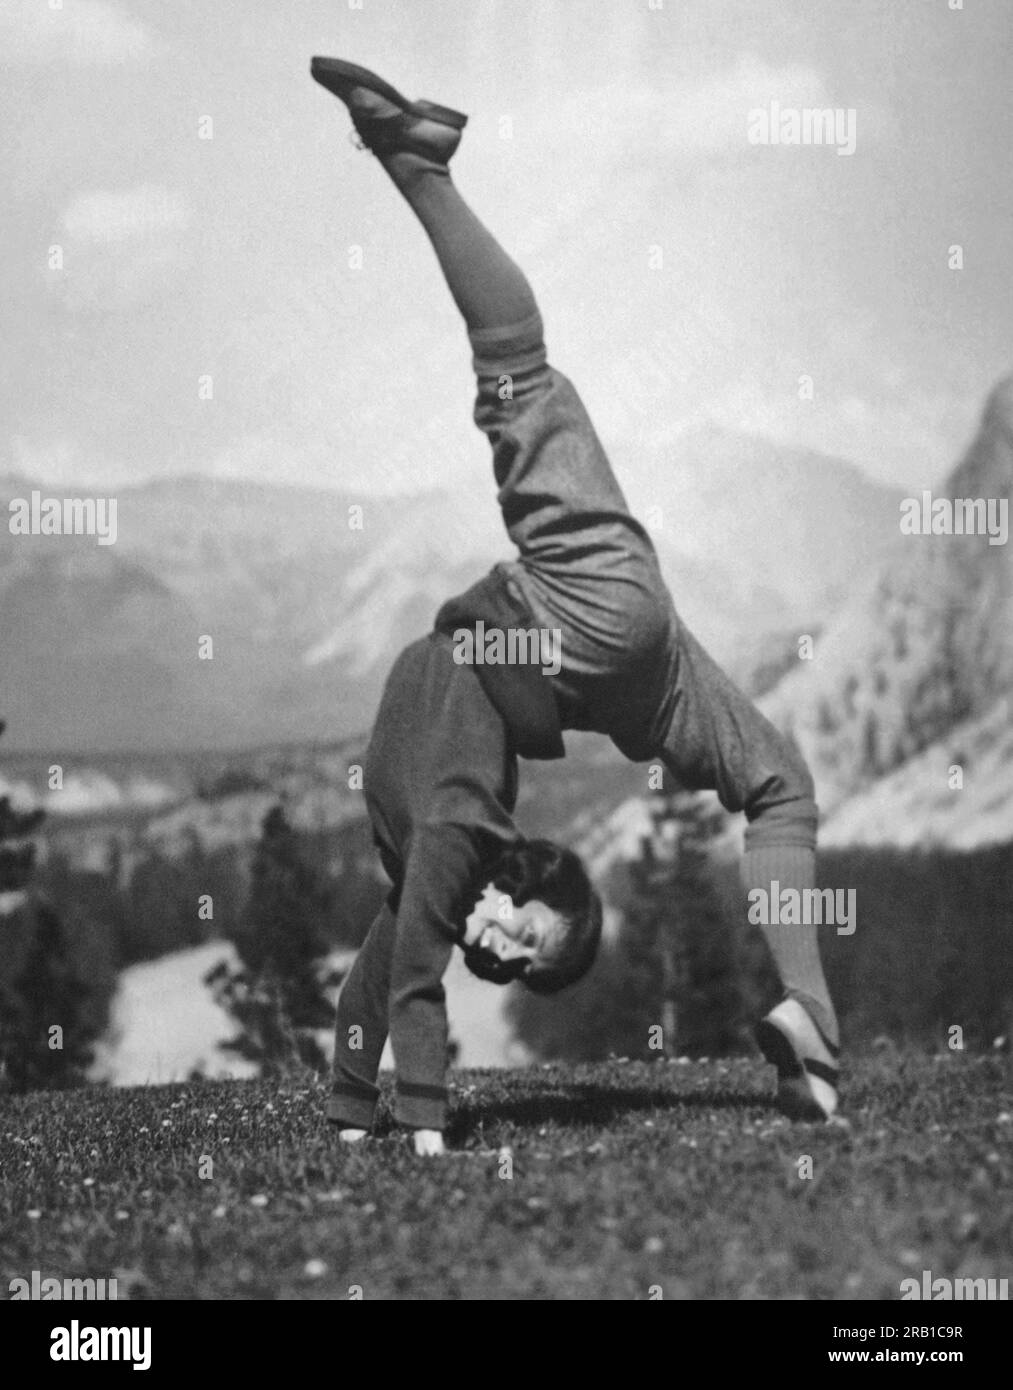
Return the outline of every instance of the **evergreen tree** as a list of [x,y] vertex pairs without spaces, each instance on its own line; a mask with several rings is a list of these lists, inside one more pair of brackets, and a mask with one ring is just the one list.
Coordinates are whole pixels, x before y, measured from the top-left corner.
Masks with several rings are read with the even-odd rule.
[[620,939],[630,960],[641,964],[638,975],[652,1025],[661,1025],[660,1049],[664,1054],[713,1055],[738,1050],[743,1040],[741,999],[737,981],[734,937],[726,909],[712,877],[711,854],[724,819],[719,808],[696,794],[681,792],[652,798],[653,834],[644,840],[640,859],[630,866],[631,898],[624,909]]
[[17,812],[6,797],[0,798],[0,931],[3,948],[0,952],[0,1071],[7,1085],[16,1090],[73,1085],[82,1081],[93,1056],[92,1045],[105,1028],[109,1003],[115,984],[115,973],[105,936],[80,914],[66,927],[49,901],[31,887],[37,845],[28,837],[36,833],[44,820],[44,811]]
[[327,946],[322,924],[328,896],[301,857],[298,839],[279,804],[266,814],[252,868],[250,892],[244,916],[232,935],[242,964],[236,971],[223,964],[207,976],[219,999],[242,1027],[239,1036],[224,1046],[261,1065],[264,1075],[301,1067],[322,1071],[327,1064],[313,1031],[331,1026],[334,1012],[326,991],[332,982],[322,971]]
[[658,798],[652,808],[655,834],[642,840],[640,858],[627,866],[627,897],[623,904],[618,946],[626,966],[622,979],[623,992],[629,992],[627,1008],[637,1014],[634,1049],[622,1049],[640,1055],[650,1046],[651,1030],[661,1027],[660,1046],[651,1047],[652,1053],[671,1056],[677,1039],[677,991],[681,983],[682,957],[673,915],[675,906],[671,893],[673,866],[669,847],[664,846],[657,832],[662,818],[658,813],[662,803]]
[[713,845],[724,823],[721,809],[696,795],[678,798],[671,811],[677,824],[677,846],[671,883],[675,944],[672,954],[676,966],[670,974],[677,1025],[678,1051],[690,1055],[723,1055],[741,1050],[748,1043],[735,952],[736,932],[717,889],[712,872]]

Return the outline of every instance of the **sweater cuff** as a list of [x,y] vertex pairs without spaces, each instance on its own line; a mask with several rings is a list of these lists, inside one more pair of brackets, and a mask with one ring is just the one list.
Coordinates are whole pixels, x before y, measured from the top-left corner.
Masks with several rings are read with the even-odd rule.
[[396,1122],[407,1127],[442,1130],[446,1127],[447,1105],[447,1092],[445,1087],[416,1084],[398,1081],[396,1085],[396,1093],[394,1111]]
[[345,1128],[371,1129],[376,1106],[376,1099],[356,1091],[349,1087],[334,1085],[327,1104],[326,1117],[329,1122]]

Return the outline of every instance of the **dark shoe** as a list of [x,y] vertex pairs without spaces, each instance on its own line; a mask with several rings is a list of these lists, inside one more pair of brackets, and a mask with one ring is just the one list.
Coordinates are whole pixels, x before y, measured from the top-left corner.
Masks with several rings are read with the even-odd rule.
[[[426,100],[410,101],[377,75],[366,69],[339,59],[315,57],[311,60],[311,76],[348,106],[361,146],[379,154],[409,151],[440,164],[446,164],[456,150],[468,118],[462,113]],[[356,109],[352,95],[356,89],[365,89],[378,95],[398,110],[380,116]]]
[[778,1075],[777,1104],[782,1113],[794,1120],[825,1121],[835,1113],[838,1104],[839,1050],[823,1033],[804,1007],[795,998],[784,999],[756,1028],[756,1039],[766,1059],[776,1067]]

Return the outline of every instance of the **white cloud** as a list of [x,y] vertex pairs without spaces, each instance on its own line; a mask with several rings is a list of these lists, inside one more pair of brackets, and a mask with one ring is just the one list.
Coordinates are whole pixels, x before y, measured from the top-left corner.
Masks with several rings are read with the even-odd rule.
[[11,470],[34,486],[53,489],[111,489],[137,481],[136,465],[110,463],[103,454],[82,446],[80,442],[63,434],[44,437],[12,436],[10,440]]
[[53,438],[42,444],[20,435],[14,435],[10,442],[13,471],[31,482],[60,483],[75,481],[82,476],[81,456],[76,446],[67,437]]
[[100,190],[77,196],[65,210],[62,221],[66,237],[66,274],[48,280],[53,291],[71,311],[118,310],[142,302],[164,285],[185,249],[183,236],[191,222],[191,209],[184,198],[167,188],[152,184],[119,191]]
[[101,244],[121,243],[171,232],[184,231],[189,224],[190,214],[184,199],[167,188],[157,185],[143,185],[133,189],[118,191],[97,191],[77,197],[65,211],[63,218],[64,227],[70,236],[84,241]]
[[576,138],[594,145],[597,163],[603,155],[629,159],[630,149],[647,142],[652,150],[690,157],[721,152],[748,152],[748,112],[777,100],[783,107],[824,107],[832,105],[822,75],[814,69],[800,64],[772,66],[751,55],[744,55],[725,70],[688,82],[681,91],[640,85],[625,78],[608,87],[571,92],[562,103],[553,91],[551,120],[539,122],[538,129],[551,130],[568,146]]
[[6,62],[39,63],[61,60],[77,66],[101,66],[138,61],[147,57],[154,48],[153,40],[145,27],[104,0],[64,0],[54,8],[54,0],[5,0],[0,15],[0,40]]
[[744,56],[731,69],[706,79],[674,100],[668,95],[642,94],[640,102],[634,102],[633,113],[641,123],[640,129],[652,129],[649,119],[653,116],[664,149],[703,153],[743,149],[747,146],[748,114],[754,108],[768,105],[775,99],[785,106],[826,106],[828,102],[822,78],[812,69],[802,66],[771,67],[753,57]]
[[944,390],[930,394],[911,385],[902,396],[879,392],[875,399],[854,393],[824,394],[815,405],[800,402],[794,392],[755,382],[739,381],[703,401],[697,411],[678,423],[685,429],[708,421],[730,430],[759,435],[791,446],[806,447],[853,460],[878,481],[897,486],[929,486],[945,474],[955,461],[949,426],[955,403]]

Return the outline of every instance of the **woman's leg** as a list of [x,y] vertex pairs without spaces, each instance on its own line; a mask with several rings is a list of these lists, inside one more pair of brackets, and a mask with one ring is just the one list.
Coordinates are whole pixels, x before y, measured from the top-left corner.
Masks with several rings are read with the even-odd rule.
[[533,291],[523,272],[464,201],[452,180],[448,168],[408,151],[378,156],[383,167],[422,224],[433,247],[449,288],[470,332],[518,325],[538,313]]
[[[589,417],[572,383],[548,364],[540,312],[528,278],[464,201],[445,166],[413,152],[400,151],[376,156],[424,228],[469,334],[479,389],[473,418],[490,440],[499,501],[507,532],[523,558],[513,574],[540,625],[561,632],[566,666],[556,686],[567,708],[582,704],[582,683],[620,680],[641,688],[643,674],[632,671],[633,648],[644,649],[663,594],[653,548],[642,526],[632,516]],[[362,92],[356,98],[383,106],[382,98]],[[600,703],[610,703],[614,692],[609,684]]]
[[651,585],[642,572],[654,563],[653,549],[643,529],[632,517],[577,393],[567,379],[548,365],[540,313],[527,277],[460,196],[446,163],[456,146],[415,111],[413,134],[379,129],[405,111],[375,89],[386,86],[372,75],[356,83],[362,72],[336,60],[321,60],[314,76],[345,103],[362,138],[423,226],[470,337],[479,389],[474,419],[493,445],[495,477],[508,534],[521,553],[523,564],[545,577],[545,598],[556,600],[556,614],[545,614],[554,627],[572,615],[578,628],[572,652],[580,646],[582,616],[599,608],[599,632],[587,632],[588,662],[592,665],[600,652],[615,665],[626,644],[630,615],[623,595],[604,595],[604,578],[636,594]]
[[[371,149],[422,224],[432,244],[452,294],[469,330],[478,331],[520,323],[536,314],[535,298],[523,273],[462,199],[451,179],[447,163],[461,137],[436,120],[421,119],[417,113],[408,123],[411,129],[393,132],[388,128],[408,119],[404,106],[388,98],[395,95],[380,78],[339,60],[313,59],[311,74],[345,103],[365,147]],[[458,113],[460,126],[467,119]]]
[[[818,816],[812,777],[801,755],[737,687],[681,622],[676,622],[674,679],[678,697],[658,755],[683,786],[715,789],[723,805],[732,812],[744,811],[748,821],[740,876],[747,894],[764,893],[764,898],[750,902],[769,904],[785,890],[795,890],[805,902],[805,890],[816,887],[816,851]],[[802,1002],[832,1044],[838,1041],[837,1019],[823,973],[816,924],[784,924],[757,911],[753,915],[768,945],[786,993]]]

